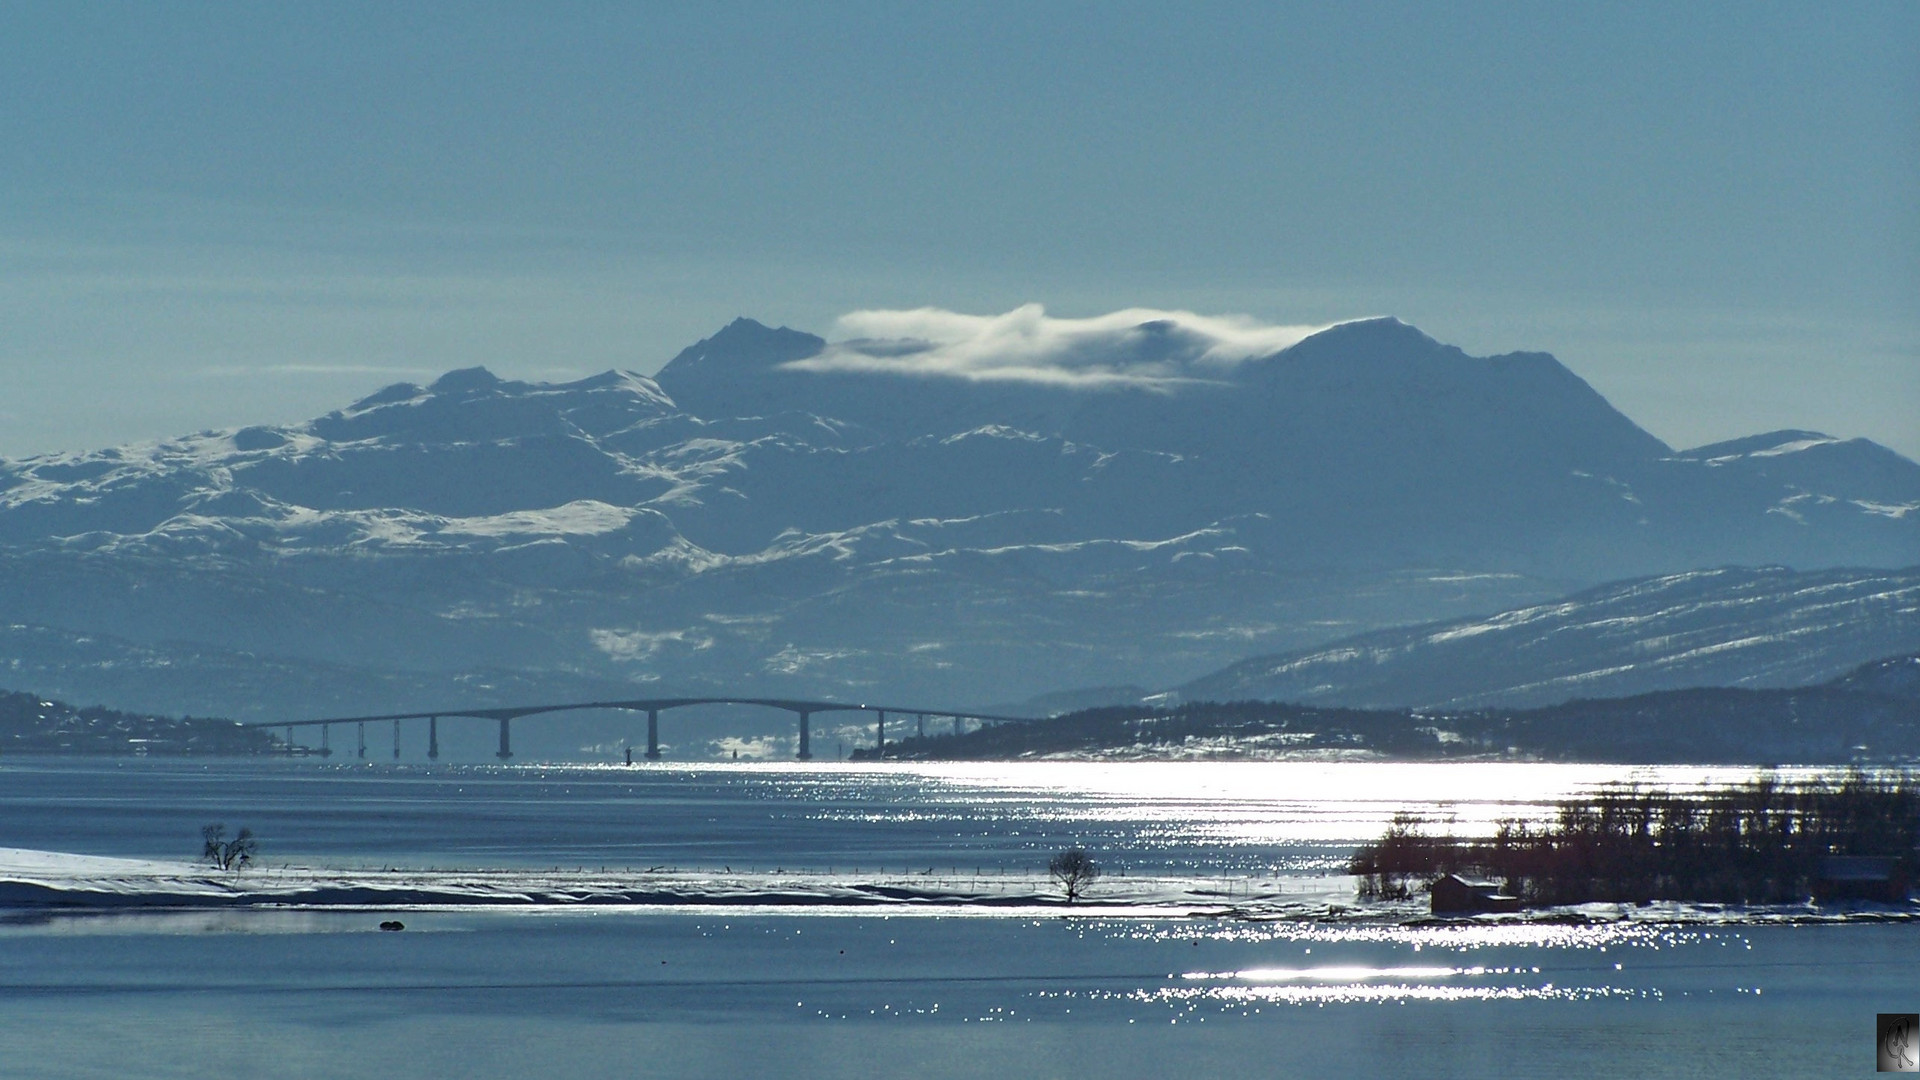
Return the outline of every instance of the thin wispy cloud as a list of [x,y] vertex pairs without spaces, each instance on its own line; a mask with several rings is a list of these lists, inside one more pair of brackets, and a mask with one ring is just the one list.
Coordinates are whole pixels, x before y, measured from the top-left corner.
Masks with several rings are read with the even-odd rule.
[[397,378],[437,375],[436,369],[423,367],[402,367],[362,364],[277,363],[278,364],[209,366],[196,369],[192,374],[197,377],[210,378],[232,378],[294,376],[353,376],[369,374]]
[[1048,316],[1040,304],[1029,304],[999,315],[971,315],[935,308],[854,311],[838,318],[834,342],[818,355],[786,365],[797,370],[888,373],[908,376],[1037,383],[1082,388],[1126,386],[1165,390],[1186,383],[1213,381],[1241,362],[1279,352],[1326,327],[1271,324],[1244,315],[1206,316],[1187,311],[1130,308],[1084,319]]

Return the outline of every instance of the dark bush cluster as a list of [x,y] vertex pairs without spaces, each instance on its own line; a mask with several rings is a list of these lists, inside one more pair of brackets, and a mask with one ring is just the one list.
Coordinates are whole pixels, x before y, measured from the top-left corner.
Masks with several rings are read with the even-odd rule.
[[1766,775],[1732,789],[1690,794],[1624,787],[1561,803],[1554,821],[1545,827],[1505,820],[1492,838],[1468,840],[1426,834],[1419,819],[1398,816],[1379,841],[1361,848],[1350,861],[1350,872],[1360,876],[1362,895],[1403,899],[1436,875],[1451,873],[1496,879],[1528,903],[1645,902],[1656,900],[1738,903],[1780,903],[1804,900],[1813,892],[1823,859],[1831,855],[1893,857],[1897,879],[1912,881],[1920,833],[1920,791],[1910,779],[1878,779],[1856,773],[1839,783],[1788,784]]

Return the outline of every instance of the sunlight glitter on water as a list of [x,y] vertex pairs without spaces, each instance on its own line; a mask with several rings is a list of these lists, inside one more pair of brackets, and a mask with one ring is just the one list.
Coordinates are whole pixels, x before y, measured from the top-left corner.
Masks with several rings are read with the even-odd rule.
[[1645,997],[1649,992],[1604,986],[1459,986],[1401,983],[1375,984],[1359,982],[1309,986],[1225,986],[1200,989],[1168,988],[1134,994],[1132,999],[1144,1003],[1245,1005],[1259,1003],[1303,1005],[1320,1004],[1390,1003],[1412,1001],[1451,1002],[1543,1000],[1576,1001],[1615,997]]
[[[1467,975],[1486,975],[1497,970],[1483,967],[1466,968],[1418,966],[1374,967],[1346,965],[1305,968],[1255,968],[1226,972],[1184,972],[1179,978],[1190,981],[1213,981],[1236,980],[1260,983],[1297,981],[1346,982],[1391,978],[1412,979],[1433,979]],[[1499,973],[1507,973],[1505,969],[1499,969]]]
[[[635,774],[704,776],[740,789],[750,797],[811,799],[830,804],[814,812],[818,819],[854,823],[900,822],[910,815],[929,822],[988,819],[998,823],[1121,825],[1141,842],[1222,848],[1345,845],[1376,838],[1397,814],[1415,814],[1456,835],[1490,835],[1502,819],[1548,819],[1561,801],[1617,784],[1684,791],[1747,781],[1757,773],[1751,768],[1500,762],[1018,762],[835,764],[829,767],[788,762],[647,765]],[[1838,775],[1838,769],[1780,769],[1782,779]],[[918,805],[910,811],[886,795],[908,795]]]
[[[1503,818],[1543,819],[1555,812],[1557,802],[1613,785],[1639,785],[1683,791],[1744,782],[1756,775],[1751,768],[1530,763],[1234,762],[1091,763],[1087,762],[1019,762],[872,766],[876,772],[892,771],[966,793],[968,804],[1017,816],[1070,814],[1082,820],[1163,822],[1187,836],[1225,844],[1339,843],[1376,837],[1398,813],[1415,813],[1458,835],[1490,835]],[[1778,772],[1783,779],[1838,775],[1833,769],[1789,769]]]

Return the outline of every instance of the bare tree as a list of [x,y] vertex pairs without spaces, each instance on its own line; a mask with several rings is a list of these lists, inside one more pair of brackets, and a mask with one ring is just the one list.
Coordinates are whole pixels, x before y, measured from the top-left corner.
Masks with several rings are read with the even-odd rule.
[[1064,889],[1068,903],[1074,903],[1090,884],[1101,875],[1100,868],[1086,852],[1078,847],[1057,853],[1050,859],[1048,868],[1051,878]]
[[227,839],[225,823],[212,823],[203,827],[203,856],[216,869],[226,871],[242,869],[251,862],[258,849],[257,839],[249,828],[242,827],[233,838]]

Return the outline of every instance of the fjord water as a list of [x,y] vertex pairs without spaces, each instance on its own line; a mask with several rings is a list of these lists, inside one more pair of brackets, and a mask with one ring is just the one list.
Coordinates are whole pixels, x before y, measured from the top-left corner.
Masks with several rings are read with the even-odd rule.
[[755,763],[645,766],[322,764],[310,760],[10,760],[0,765],[0,845],[141,858],[189,858],[198,851],[200,825],[215,820],[249,827],[266,839],[266,859],[352,866],[524,867],[587,866],[834,870],[973,866],[1012,870],[1036,868],[1061,846],[1085,845],[1111,867],[1174,873],[1330,870],[1401,812],[1415,812],[1459,833],[1488,832],[1500,817],[1545,815],[1555,800],[1623,782],[1682,789],[1749,779],[1751,769],[1680,766],[1265,762],[854,764]]
[[[377,912],[283,911],[14,917],[0,924],[0,1075],[519,1076],[541,1071],[565,1075],[1158,1075],[1174,1069],[1290,1075],[1529,1075],[1607,1071],[1638,1075],[1808,1075],[1850,1071],[1872,1052],[1873,1012],[1911,1011],[1920,995],[1913,926],[1399,926],[1381,922],[1251,922],[1167,914],[1148,918],[855,910],[686,908],[403,912],[407,933],[379,934]],[[1685,787],[1746,777],[1747,771],[1665,767],[1262,763],[1034,763],[945,766],[367,766],[303,762],[11,761],[0,764],[0,845],[148,858],[189,858],[206,820],[249,825],[266,838],[266,860],[342,866],[661,866],[895,874],[932,867],[1029,874],[1062,845],[1084,843],[1115,871],[1228,876],[1329,874],[1398,810],[1414,810],[1472,832],[1611,781]]]

